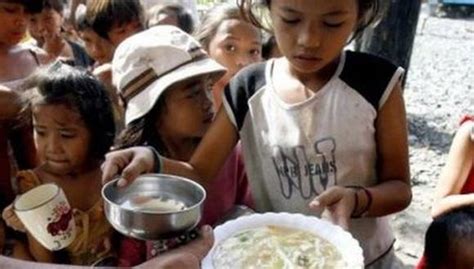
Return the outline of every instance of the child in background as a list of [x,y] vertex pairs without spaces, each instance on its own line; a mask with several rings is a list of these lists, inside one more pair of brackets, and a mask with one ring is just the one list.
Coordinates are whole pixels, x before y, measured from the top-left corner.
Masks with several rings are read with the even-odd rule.
[[463,269],[474,269],[474,208],[472,205],[457,208],[449,212],[436,217],[427,229],[425,240],[425,250],[426,264],[422,267],[417,268],[434,269],[446,269],[450,268]]
[[[41,9],[41,1],[31,0],[19,0],[15,1],[0,1],[0,20],[2,24],[0,28],[0,66],[9,68],[0,68],[0,86],[4,86],[10,91],[20,92],[27,76],[34,72],[40,65],[47,62],[47,55],[41,50],[35,47],[25,45],[20,43],[26,33],[28,17],[32,12],[36,12]],[[0,196],[2,196],[6,204],[0,204],[1,208],[12,202],[15,196],[14,193],[15,186],[11,179],[13,179],[17,168],[22,169],[33,168],[36,164],[36,160],[31,127],[22,125],[18,123],[14,116],[5,117],[0,118]]]
[[[435,195],[435,200],[432,207],[431,216],[435,219],[460,207],[474,206],[474,117],[470,116],[465,116],[461,121],[461,125],[454,138],[450,149],[446,164],[441,174],[440,179],[437,185]],[[425,253],[417,265],[417,269],[422,269],[427,268],[427,254]]]
[[103,38],[109,40],[115,48],[124,40],[130,36],[139,32],[145,28],[145,15],[140,0],[95,0],[93,1],[88,1],[87,8],[86,18],[96,33]]
[[222,103],[222,93],[225,87],[234,75],[245,66],[261,61],[261,48],[262,44],[260,30],[248,22],[243,18],[237,6],[229,4],[221,4],[208,11],[203,17],[199,26],[194,33],[195,37],[212,58],[222,65],[227,68],[228,72],[223,78],[216,83],[212,89],[213,100],[216,110],[219,109]]
[[76,28],[85,45],[85,49],[95,62],[92,68],[92,72],[105,86],[108,92],[112,102],[117,132],[123,129],[123,108],[120,104],[116,89],[115,88],[112,83],[112,75],[110,66],[112,61],[113,55],[115,48],[109,41],[99,36],[93,29],[86,19],[86,8],[83,4],[78,9],[78,15],[76,18]]
[[[283,57],[245,68],[226,87],[222,108],[188,163],[174,161],[161,156],[153,156],[151,149],[140,147],[109,153],[104,164],[104,181],[122,171],[120,185],[124,185],[140,173],[154,170],[189,177],[205,185],[212,181],[240,138],[242,145],[246,169],[257,212],[291,212],[319,216],[324,209],[330,221],[347,229],[360,242],[367,268],[391,268],[396,260],[393,249],[394,237],[389,224],[388,215],[401,211],[408,206],[411,200],[406,119],[400,81],[404,70],[379,57],[343,50],[348,41],[366,28],[376,16],[379,2],[375,0],[268,0],[263,3],[269,10],[275,36]],[[256,2],[250,0],[242,0],[238,4],[250,19]],[[155,157],[160,165],[154,168]]]
[[432,217],[434,218],[446,213],[456,208],[463,206],[470,206],[474,205],[474,116],[467,116],[461,121],[461,125],[453,140],[448,157],[447,162],[442,172],[440,179],[436,188],[435,201],[432,210]]
[[[61,63],[57,62],[36,75],[32,82],[34,87],[29,94],[29,104],[28,109],[32,115],[34,127],[34,137],[40,163],[35,169],[20,171],[17,176],[20,194],[45,183],[54,183],[63,189],[70,204],[74,211],[74,217],[77,229],[77,234],[73,243],[66,248],[67,257],[62,257],[60,252],[52,252],[46,249],[28,233],[29,250],[36,261],[52,263],[57,262],[63,262],[80,265],[90,265],[114,254],[109,241],[113,231],[106,219],[102,209],[101,186],[101,173],[100,164],[103,159],[104,155],[113,143],[115,130],[110,101],[103,86],[92,75]],[[24,227],[10,206],[3,211],[3,218],[8,225],[18,231],[25,231]]]
[[[125,103],[126,108],[125,117],[126,127],[119,140],[119,148],[143,145],[151,146],[164,156],[183,161],[189,160],[212,122],[214,116],[212,104],[208,97],[208,91],[212,84],[224,75],[227,70],[210,58],[193,38],[184,32],[173,26],[156,26],[131,37],[123,42],[117,49],[113,62],[114,80]],[[232,212],[239,205],[252,206],[248,184],[243,164],[235,149],[227,159],[212,183],[206,186],[207,192],[201,223],[214,225]],[[148,243],[147,253],[148,259],[164,251],[186,242],[189,238],[183,239],[181,235],[178,239]],[[146,76],[142,76],[143,72],[156,74],[148,81]],[[137,261],[121,265],[136,265]]]
[[63,14],[64,10],[64,4],[62,0],[44,0],[42,9],[40,12],[32,14],[31,20],[36,20],[38,24],[38,30],[44,42],[42,47],[49,55],[53,60],[59,58],[69,60],[74,63],[74,65],[86,68],[92,65],[92,61],[82,46],[66,38],[64,34],[64,18]]
[[158,4],[151,8],[148,12],[148,22],[147,24],[148,28],[158,25],[173,25],[181,29],[190,35],[194,30],[194,21],[192,16],[190,12],[182,6],[177,4],[168,4],[162,5]]

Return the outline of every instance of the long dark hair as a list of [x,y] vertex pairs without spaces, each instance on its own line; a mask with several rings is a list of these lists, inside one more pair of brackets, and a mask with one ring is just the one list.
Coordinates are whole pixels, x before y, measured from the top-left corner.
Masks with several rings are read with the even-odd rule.
[[114,149],[122,149],[135,146],[141,146],[146,145],[154,147],[162,156],[169,156],[168,152],[159,134],[156,130],[156,122],[162,114],[166,112],[166,92],[164,92],[157,101],[152,109],[147,114],[140,118],[129,123],[120,134],[115,145]]

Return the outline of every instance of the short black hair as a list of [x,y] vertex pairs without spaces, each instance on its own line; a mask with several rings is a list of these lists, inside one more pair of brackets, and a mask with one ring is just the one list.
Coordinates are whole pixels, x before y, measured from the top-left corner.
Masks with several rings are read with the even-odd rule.
[[172,12],[176,15],[178,22],[178,27],[187,33],[192,34],[194,30],[194,21],[191,13],[187,9],[182,6],[178,4],[170,4],[172,3],[163,5],[159,4],[152,7],[148,12],[148,28],[156,25],[150,25],[150,19],[154,17],[158,17],[162,13]]
[[425,250],[424,254],[428,268],[433,269],[442,267],[456,251],[457,248],[464,242],[472,242],[474,239],[474,206],[465,206],[449,212],[434,219],[428,228],[425,238]]
[[63,0],[43,0],[43,9],[52,9],[61,14],[63,13],[65,6]]
[[137,21],[144,27],[144,10],[139,0],[94,0],[88,2],[86,16],[87,20],[97,34],[105,39],[109,39],[108,34],[113,27],[117,25],[122,25],[130,22]]
[[42,11],[43,7],[43,1],[41,0],[5,0],[5,2],[19,4],[23,5],[27,13],[32,14],[38,13]]
[[85,123],[91,135],[91,142],[89,146],[89,154],[100,161],[110,149],[114,141],[115,133],[115,123],[110,99],[104,86],[93,75],[86,71],[78,69],[58,61],[49,66],[41,69],[28,81],[28,86],[33,88],[26,93],[27,105],[30,111],[32,106],[48,104],[63,104],[78,112]]

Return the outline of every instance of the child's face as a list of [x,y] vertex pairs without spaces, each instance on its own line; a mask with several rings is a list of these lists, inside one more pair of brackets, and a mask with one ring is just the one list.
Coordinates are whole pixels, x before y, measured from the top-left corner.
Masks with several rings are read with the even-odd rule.
[[31,36],[32,37],[39,42],[43,43],[43,38],[41,34],[39,28],[40,30],[39,23],[39,19],[40,15],[38,14],[34,14],[36,15],[30,15],[30,18],[28,22],[28,31]]
[[41,164],[45,164],[45,169],[56,174],[66,174],[81,171],[85,166],[87,162],[90,142],[90,133],[78,112],[73,110],[67,106],[62,104],[56,105],[37,105],[33,107],[33,116],[34,136],[35,144]]
[[33,16],[37,16],[38,24],[38,29],[42,37],[46,40],[57,37],[61,34],[61,28],[63,21],[63,16],[53,9],[48,8],[42,10],[42,12]]
[[18,44],[22,40],[25,35],[27,27],[28,15],[25,11],[24,6],[20,4],[12,3],[0,2],[0,20],[1,24],[0,31],[0,44],[5,44],[11,46]]
[[214,37],[210,41],[208,50],[211,57],[229,70],[224,79],[229,80],[242,68],[252,63],[259,62],[261,59],[261,37],[258,29],[252,25],[242,20],[232,19],[224,20],[219,26]]
[[101,65],[112,61],[114,49],[111,43],[107,40],[99,36],[96,32],[91,29],[85,29],[84,31],[80,32],[80,36],[84,42],[86,50],[89,56],[90,56]]
[[292,69],[298,73],[305,74],[312,74],[317,72],[329,64],[334,62],[338,58],[356,26],[358,19],[358,2],[354,0],[273,0],[270,9],[270,13],[273,23],[274,33],[281,52],[288,60]]
[[180,139],[184,139],[192,138],[201,139],[212,122],[214,115],[211,102],[208,97],[208,93],[210,86],[209,80],[201,77],[184,81],[176,84],[166,91],[165,101],[166,105],[165,111],[159,116],[155,127],[160,135]]

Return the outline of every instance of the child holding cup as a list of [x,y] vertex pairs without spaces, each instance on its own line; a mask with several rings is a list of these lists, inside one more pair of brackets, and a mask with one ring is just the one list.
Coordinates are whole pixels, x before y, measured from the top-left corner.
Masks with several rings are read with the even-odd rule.
[[[20,171],[17,176],[20,193],[25,193],[39,186],[43,187],[51,182],[62,189],[73,210],[72,214],[76,225],[75,238],[66,249],[67,257],[64,257],[68,263],[80,265],[90,265],[101,259],[113,255],[109,241],[113,231],[106,219],[102,209],[100,162],[113,142],[115,129],[110,100],[103,86],[91,75],[58,62],[40,72],[33,79],[34,87],[28,94],[28,108],[32,114],[34,130],[34,138],[40,163],[34,170]],[[37,241],[38,235],[27,228],[29,249],[34,259],[43,262],[57,262],[61,259],[59,252],[51,251]],[[6,223],[15,230],[25,230],[24,226],[11,205],[4,210],[3,217]],[[53,228],[59,228],[61,219],[52,219],[50,221],[48,232],[54,235],[61,232]],[[64,212],[60,215],[70,218],[67,208],[63,208]]]

